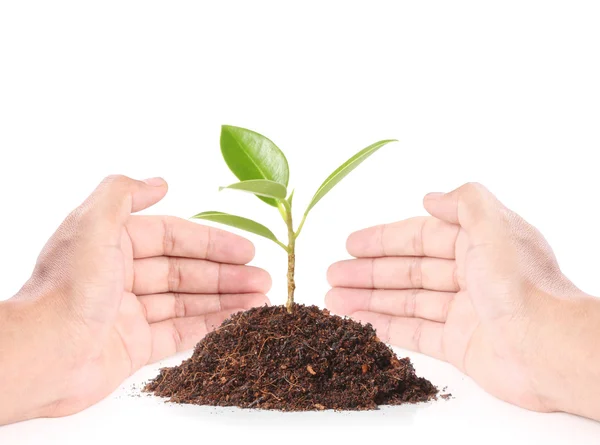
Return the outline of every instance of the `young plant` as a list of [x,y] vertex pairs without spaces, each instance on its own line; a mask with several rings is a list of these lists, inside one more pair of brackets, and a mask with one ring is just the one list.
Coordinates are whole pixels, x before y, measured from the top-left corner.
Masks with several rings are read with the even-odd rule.
[[286,307],[291,314],[294,302],[295,280],[295,246],[308,214],[317,203],[339,182],[366,159],[383,146],[396,140],[383,140],[375,143],[360,151],[340,166],[323,182],[314,195],[303,215],[302,220],[295,231],[292,216],[293,191],[288,195],[289,166],[285,155],[271,140],[260,134],[244,128],[225,125],[221,129],[220,144],[223,158],[234,175],[241,181],[219,189],[228,189],[252,193],[267,204],[277,208],[287,227],[288,240],[287,244],[280,241],[271,230],[259,223],[243,217],[216,211],[208,211],[197,214],[192,218],[208,220],[238,228],[270,239],[288,253],[288,270],[287,274],[288,292]]

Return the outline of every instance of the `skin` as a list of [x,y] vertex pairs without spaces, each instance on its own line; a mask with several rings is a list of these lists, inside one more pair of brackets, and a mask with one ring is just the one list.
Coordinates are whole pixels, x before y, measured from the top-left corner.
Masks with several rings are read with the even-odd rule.
[[167,184],[160,177],[140,182],[119,175],[105,179],[88,199],[68,216],[43,249],[31,278],[16,296],[0,305],[0,383],[0,410],[0,425],[36,417],[52,417],[69,415],[92,405],[111,393],[128,377],[143,366],[192,347],[208,332],[234,312],[269,303],[265,294],[271,286],[270,276],[263,270],[245,265],[254,257],[254,247],[249,241],[227,232],[171,217],[130,215],[157,203],[167,193]]
[[347,250],[355,259],[334,263],[327,273],[332,288],[326,296],[326,304],[333,312],[373,324],[383,341],[449,362],[470,377],[492,395],[518,406],[537,411],[563,411],[600,420],[600,305],[600,300],[585,294],[564,276],[549,245],[537,230],[504,206],[480,184],[467,184],[452,192],[428,194],[424,200],[425,209],[432,215],[364,229],[349,236]]

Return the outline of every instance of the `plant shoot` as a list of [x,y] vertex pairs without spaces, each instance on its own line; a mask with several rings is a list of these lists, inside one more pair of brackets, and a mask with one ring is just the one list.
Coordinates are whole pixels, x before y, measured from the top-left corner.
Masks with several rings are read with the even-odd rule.
[[293,196],[294,192],[288,193],[289,169],[288,161],[283,153],[271,140],[260,134],[244,128],[224,125],[221,131],[220,144],[223,157],[229,168],[240,181],[220,189],[230,189],[254,194],[265,203],[278,209],[287,229],[287,243],[280,241],[271,230],[259,223],[247,218],[216,211],[208,211],[197,214],[193,218],[213,221],[240,229],[268,238],[285,250],[288,256],[288,269],[287,273],[288,293],[286,308],[290,314],[294,306],[295,279],[295,251],[296,241],[302,230],[308,214],[323,197],[346,176],[366,159],[382,147],[395,140],[382,140],[367,147],[357,153],[345,162],[326,178],[314,195],[304,213],[297,228],[294,227],[292,212]]

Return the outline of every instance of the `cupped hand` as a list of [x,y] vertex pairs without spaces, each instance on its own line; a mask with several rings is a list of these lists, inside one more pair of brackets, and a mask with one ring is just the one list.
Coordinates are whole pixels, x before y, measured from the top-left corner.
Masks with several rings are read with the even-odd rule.
[[91,196],[65,220],[43,250],[31,278],[11,303],[24,322],[32,323],[30,332],[37,349],[28,366],[39,364],[44,368],[30,380],[35,383],[37,411],[26,416],[60,416],[76,412],[91,405],[109,394],[125,379],[143,366],[192,347],[233,312],[268,303],[265,293],[271,286],[270,276],[264,270],[244,265],[253,258],[254,248],[250,241],[227,232],[171,217],[130,215],[157,203],[167,193],[167,184],[160,178],[142,181],[116,176],[105,179]]
[[534,410],[549,411],[557,409],[543,387],[545,361],[559,335],[569,329],[557,303],[588,298],[562,274],[551,249],[538,231],[504,206],[480,184],[467,184],[448,194],[429,194],[423,204],[432,217],[418,217],[396,223],[369,228],[352,234],[347,241],[348,253],[357,258],[332,264],[327,276],[332,287],[326,298],[326,304],[334,312],[373,324],[382,340],[447,361],[471,377],[490,393],[511,403]]

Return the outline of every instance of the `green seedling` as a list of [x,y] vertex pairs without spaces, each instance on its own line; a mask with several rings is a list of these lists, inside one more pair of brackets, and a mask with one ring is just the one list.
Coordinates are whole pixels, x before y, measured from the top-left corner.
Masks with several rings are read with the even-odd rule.
[[346,176],[366,159],[383,146],[396,140],[383,140],[375,143],[358,152],[339,167],[323,182],[314,195],[305,211],[298,227],[294,229],[292,214],[293,190],[288,196],[289,166],[284,154],[271,140],[260,134],[244,128],[224,125],[221,130],[220,143],[223,158],[232,172],[241,181],[219,189],[226,189],[252,193],[268,205],[277,208],[287,228],[287,244],[280,241],[270,229],[248,218],[216,211],[208,211],[197,214],[193,218],[212,221],[247,231],[270,239],[288,253],[288,270],[287,274],[288,292],[286,307],[291,314],[294,302],[295,280],[295,245],[309,213],[324,196]]

